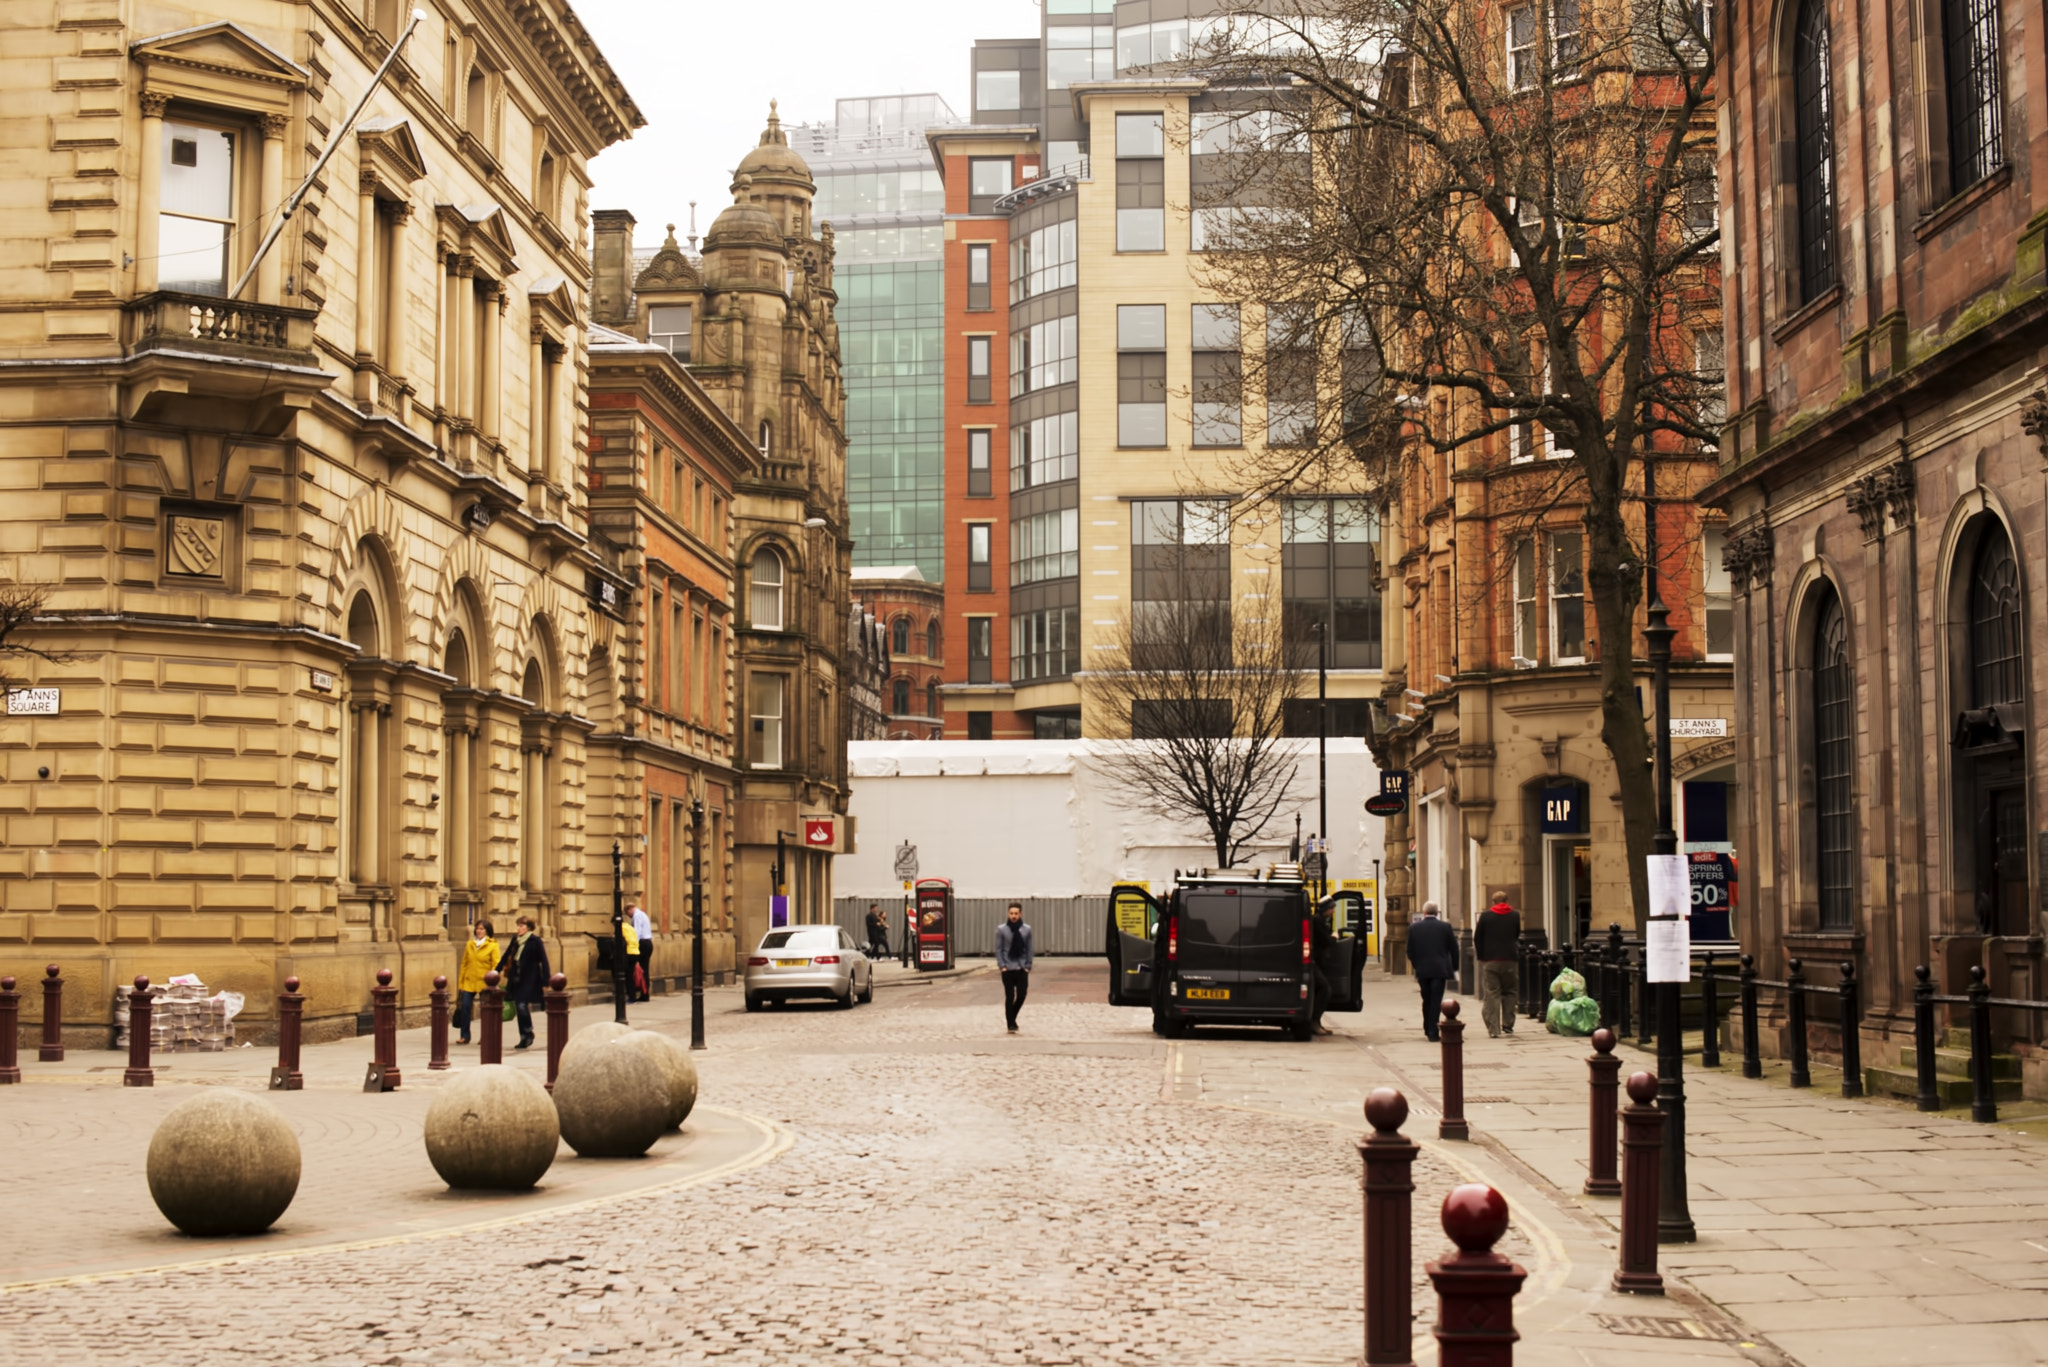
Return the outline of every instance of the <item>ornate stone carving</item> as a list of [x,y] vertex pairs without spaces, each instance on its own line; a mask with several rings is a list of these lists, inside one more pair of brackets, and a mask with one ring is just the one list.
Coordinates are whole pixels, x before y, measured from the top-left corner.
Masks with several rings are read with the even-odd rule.
[[224,553],[225,523],[223,519],[182,516],[172,516],[169,523],[168,550],[168,567],[171,573],[199,577],[222,578],[222,558]]
[[1877,475],[1878,487],[1887,500],[1894,529],[1901,528],[1913,522],[1916,517],[1916,487],[1911,462],[1903,457]]
[[1773,565],[1773,543],[1768,526],[1755,526],[1729,536],[1724,544],[1723,563],[1736,587],[1745,592],[1754,587],[1762,587],[1768,582]]
[[143,91],[139,97],[140,108],[143,118],[164,118],[171,97],[165,93],[153,91]]
[[674,224],[668,224],[665,242],[633,282],[634,293],[701,289],[702,282],[697,270],[680,248],[674,234]]
[[1848,508],[1859,517],[1865,543],[1870,544],[1882,538],[1886,500],[1879,487],[1877,475],[1866,475],[1853,481],[1844,495]]
[[2021,401],[2019,408],[2022,429],[2036,439],[2039,451],[2044,461],[2048,461],[2048,388],[2034,392]]
[[279,113],[267,113],[261,116],[262,135],[265,140],[283,138],[289,129],[290,119],[288,115]]
[[1859,516],[1866,544],[1876,541],[1884,535],[1884,520],[1888,511],[1895,530],[1914,521],[1916,507],[1915,484],[1910,462],[1902,457],[1891,465],[1856,479],[1845,492],[1846,505]]

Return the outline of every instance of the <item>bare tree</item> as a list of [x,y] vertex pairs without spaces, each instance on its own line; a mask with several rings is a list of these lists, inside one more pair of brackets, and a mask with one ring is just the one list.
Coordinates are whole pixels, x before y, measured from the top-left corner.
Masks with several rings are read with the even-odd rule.
[[1634,632],[1644,572],[1683,562],[1656,545],[1656,502],[1689,499],[1720,418],[1720,321],[1714,169],[1712,0],[1242,0],[1235,14],[1207,25],[1189,60],[1210,74],[1214,108],[1186,133],[1208,157],[1194,179],[1192,208],[1208,240],[1207,283],[1225,297],[1276,302],[1262,347],[1246,347],[1243,382],[1273,395],[1300,385],[1286,368],[1308,355],[1327,377],[1334,357],[1365,353],[1340,395],[1289,441],[1247,445],[1239,487],[1272,495],[1361,479],[1382,493],[1423,480],[1445,501],[1451,472],[1486,474],[1491,511],[1534,524],[1563,506],[1581,510],[1598,643],[1603,739],[1616,765],[1636,906],[1643,912],[1655,809],[1646,728],[1636,691]]
[[0,690],[18,688],[27,681],[16,673],[16,665],[31,659],[60,664],[71,658],[68,654],[43,648],[32,643],[28,638],[40,619],[45,625],[56,616],[47,610],[48,592],[41,585],[18,584],[0,584]]
[[1230,612],[1227,533],[1221,545],[1162,548],[1156,563],[1138,572],[1151,582],[1120,618],[1109,662],[1080,676],[1089,705],[1105,716],[1104,735],[1125,732],[1101,746],[1101,761],[1129,808],[1166,815],[1205,828],[1220,868],[1233,866],[1292,797],[1302,745],[1285,737],[1288,707],[1300,694],[1304,676],[1300,650],[1288,648],[1277,600],[1245,598],[1255,617]]

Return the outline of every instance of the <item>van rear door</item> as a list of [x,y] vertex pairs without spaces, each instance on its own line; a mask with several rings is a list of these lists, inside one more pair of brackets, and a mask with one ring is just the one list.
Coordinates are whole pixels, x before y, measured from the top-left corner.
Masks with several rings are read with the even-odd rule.
[[1300,989],[1311,969],[1303,957],[1303,930],[1309,914],[1305,896],[1258,890],[1243,896],[1238,976],[1243,986],[1233,1005],[1299,1010],[1307,1007]]
[[1243,919],[1240,888],[1226,886],[1185,889],[1177,896],[1178,932],[1174,976],[1179,985],[1179,1002],[1186,1010],[1198,1012],[1205,1006],[1231,1007],[1243,1004],[1239,965]]
[[1158,904],[1145,888],[1122,883],[1111,889],[1106,936],[1106,950],[1109,966],[1109,1000],[1112,1005],[1143,1007],[1152,1004],[1154,942],[1159,918]]

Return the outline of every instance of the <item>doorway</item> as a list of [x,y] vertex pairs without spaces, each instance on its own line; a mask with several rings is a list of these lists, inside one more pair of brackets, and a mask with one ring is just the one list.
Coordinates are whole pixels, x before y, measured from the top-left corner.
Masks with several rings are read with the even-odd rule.
[[1546,886],[1546,918],[1552,947],[1581,949],[1592,937],[1591,852],[1590,845],[1583,836],[1551,837],[1545,838]]
[[1981,827],[1983,876],[1979,883],[1978,911],[1981,933],[1999,936],[2022,936],[2027,934],[2029,891],[2025,789],[2015,786],[1989,789]]

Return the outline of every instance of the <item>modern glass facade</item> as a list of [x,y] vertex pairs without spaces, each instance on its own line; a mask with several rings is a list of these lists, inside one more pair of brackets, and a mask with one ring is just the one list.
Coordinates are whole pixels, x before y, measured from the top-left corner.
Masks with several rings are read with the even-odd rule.
[[925,94],[839,100],[835,124],[804,126],[791,138],[817,179],[814,220],[834,229],[843,369],[847,384],[848,498],[856,568],[915,564],[929,582],[941,582],[944,572],[943,469],[943,184],[923,136],[927,127],[962,123],[939,96]]

